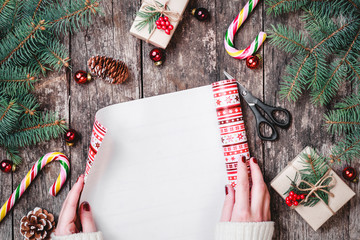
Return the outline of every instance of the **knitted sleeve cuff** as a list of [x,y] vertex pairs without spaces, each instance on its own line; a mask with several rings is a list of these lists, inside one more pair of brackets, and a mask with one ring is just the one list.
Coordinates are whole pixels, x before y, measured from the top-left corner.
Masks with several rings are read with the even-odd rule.
[[86,233],[80,233],[64,236],[56,236],[53,234],[51,235],[51,239],[54,240],[103,240],[103,237],[101,232],[99,231],[100,232]]
[[218,223],[216,227],[215,240],[271,240],[273,235],[274,229],[274,222],[270,221],[268,222],[222,222]]

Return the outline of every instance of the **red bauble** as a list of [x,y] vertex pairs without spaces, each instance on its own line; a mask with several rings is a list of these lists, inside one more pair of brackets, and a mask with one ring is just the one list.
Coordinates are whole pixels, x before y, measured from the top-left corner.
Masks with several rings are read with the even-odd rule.
[[1,160],[0,169],[0,170],[6,173],[7,173],[11,172],[13,168],[13,164],[12,161],[8,160],[3,160],[2,162]]
[[357,172],[354,168],[349,166],[350,167],[346,167],[342,172],[343,177],[347,180],[349,181],[356,182],[358,181],[358,177]]
[[70,146],[74,145],[74,144],[78,139],[79,138],[77,132],[73,129],[69,129],[65,132],[64,137],[65,141],[68,146]]
[[158,48],[155,48],[151,50],[149,55],[150,57],[150,59],[154,61],[156,66],[158,66],[162,64],[165,58],[162,50]]
[[77,83],[82,84],[83,84],[91,80],[91,76],[90,73],[88,73],[82,70],[77,71],[74,75],[74,79]]
[[257,54],[253,56],[248,56],[250,57],[246,58],[246,66],[251,69],[256,69],[260,64],[261,58],[259,54]]
[[208,19],[210,16],[209,11],[207,9],[203,8],[195,8],[197,9],[192,9],[191,13],[200,21],[204,21]]

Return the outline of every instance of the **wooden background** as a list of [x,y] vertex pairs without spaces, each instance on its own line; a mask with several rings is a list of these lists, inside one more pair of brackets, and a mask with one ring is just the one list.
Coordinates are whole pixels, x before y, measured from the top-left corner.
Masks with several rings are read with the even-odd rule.
[[[19,230],[19,223],[22,216],[37,206],[44,208],[54,213],[57,218],[66,195],[79,175],[84,172],[93,120],[97,110],[108,105],[201,86],[224,79],[222,71],[225,70],[234,75],[256,96],[263,100],[266,104],[281,106],[291,111],[293,118],[293,122],[289,130],[279,130],[280,136],[279,140],[274,142],[264,142],[259,139],[254,131],[254,118],[249,108],[243,103],[248,138],[252,155],[257,157],[262,168],[265,180],[268,184],[307,144],[327,154],[331,146],[337,139],[327,133],[323,126],[322,117],[327,108],[312,106],[306,93],[295,103],[279,100],[279,83],[286,66],[292,57],[266,43],[258,52],[262,55],[264,63],[261,68],[254,70],[247,69],[244,61],[232,59],[225,51],[223,44],[224,33],[230,23],[247,1],[243,0],[217,0],[213,1],[201,0],[190,0],[182,20],[166,50],[166,63],[160,67],[155,67],[148,54],[153,47],[129,35],[129,30],[140,4],[140,0],[103,0],[101,4],[104,14],[95,18],[91,26],[81,31],[64,36],[64,40],[68,45],[72,60],[72,70],[63,70],[59,73],[52,73],[37,84],[36,91],[43,108],[56,111],[69,122],[70,126],[78,131],[83,137],[74,147],[67,147],[61,138],[23,150],[24,161],[13,175],[0,172],[0,198],[1,204],[5,202],[12,191],[20,182],[35,161],[44,154],[51,151],[62,151],[71,159],[71,173],[65,187],[55,199],[46,193],[58,174],[59,166],[55,164],[46,167],[17,204],[14,209],[0,224],[0,239],[22,239]],[[356,196],[316,232],[294,211],[290,211],[278,194],[270,187],[272,219],[276,223],[274,239],[360,239],[360,199]],[[92,55],[103,55],[123,60],[129,67],[130,77],[124,84],[114,86],[97,79],[85,85],[78,85],[72,78],[74,72],[80,69],[86,69],[86,62]],[[276,17],[266,15],[264,2],[261,1],[239,32],[236,38],[236,46],[242,48],[248,45],[259,32],[270,28],[271,24],[283,23],[301,30],[301,23],[297,14]],[[205,7],[211,12],[211,19],[207,22],[200,22],[190,14],[191,7]],[[346,95],[352,90],[352,86],[344,86],[340,95]],[[360,189],[358,184],[349,183],[350,187],[359,195]],[[334,166],[339,175],[344,166]],[[360,163],[353,162],[353,166],[359,169]],[[2,160],[6,156],[2,152]]]

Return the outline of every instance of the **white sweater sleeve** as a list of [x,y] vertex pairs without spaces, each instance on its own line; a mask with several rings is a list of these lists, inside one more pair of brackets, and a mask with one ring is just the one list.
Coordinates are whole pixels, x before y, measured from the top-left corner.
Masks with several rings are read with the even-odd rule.
[[273,235],[274,229],[274,222],[268,221],[270,222],[222,222],[218,223],[216,227],[215,240],[271,240]]
[[102,233],[100,232],[94,232],[92,233],[80,233],[64,236],[56,236],[53,234],[51,235],[51,239],[54,240],[103,240]]

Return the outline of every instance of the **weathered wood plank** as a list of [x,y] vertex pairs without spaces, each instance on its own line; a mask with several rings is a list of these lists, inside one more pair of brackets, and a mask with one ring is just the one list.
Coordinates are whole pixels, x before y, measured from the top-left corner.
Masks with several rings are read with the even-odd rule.
[[107,0],[101,1],[100,5],[104,12],[103,16],[97,16],[91,26],[86,31],[82,31],[74,34],[71,39],[72,53],[73,74],[78,70],[83,69],[87,69],[87,60],[92,56],[98,55],[110,57],[124,61],[129,68],[130,75],[128,79],[125,83],[118,85],[112,85],[100,79],[94,79],[90,82],[84,85],[79,85],[71,77],[70,82],[70,107],[71,111],[70,118],[71,127],[77,130],[82,136],[82,140],[71,149],[72,169],[72,183],[76,181],[77,177],[84,172],[92,128],[96,111],[103,107],[120,102],[136,99],[140,97],[141,84],[140,47],[140,41],[129,36],[129,30],[137,10],[139,7],[139,3],[134,1],[115,1]]
[[[144,97],[152,96],[186,89],[206,85],[217,80],[216,49],[216,18],[215,1],[191,1],[184,13],[183,17],[176,30],[166,50],[166,60],[162,66],[156,67],[149,57],[149,53],[154,47],[143,42],[143,49],[142,53],[143,61],[143,85]],[[203,22],[199,22],[196,18],[192,16],[190,12],[192,8],[205,6],[210,12],[211,16],[210,21]]]

